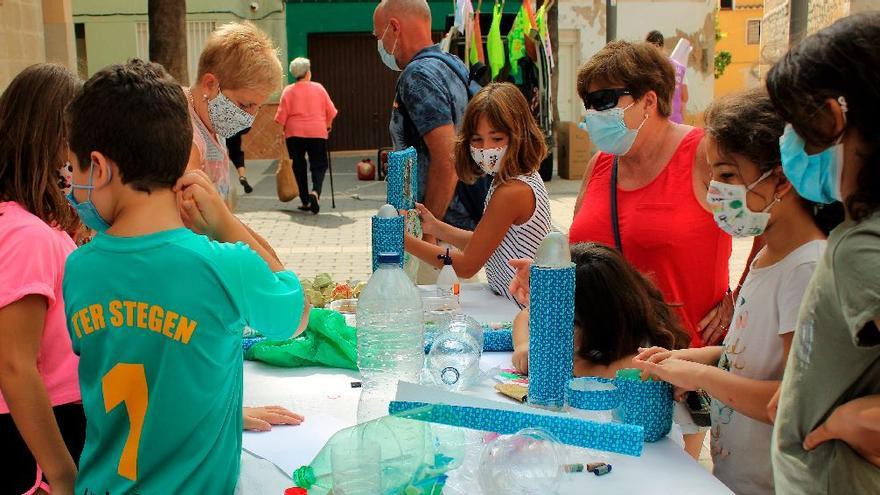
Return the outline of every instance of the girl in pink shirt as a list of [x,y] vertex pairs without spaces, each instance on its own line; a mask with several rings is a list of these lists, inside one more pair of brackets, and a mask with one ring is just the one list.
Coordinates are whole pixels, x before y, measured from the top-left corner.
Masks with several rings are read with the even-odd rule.
[[66,160],[64,109],[72,99],[80,84],[76,76],[63,67],[49,64],[37,64],[22,71],[0,97],[0,257],[0,435],[5,460],[0,465],[1,493],[30,494],[50,491],[53,495],[73,493],[76,465],[84,443],[85,422],[78,383],[77,358],[73,353],[66,325],[62,295],[62,281],[66,257],[77,247],[67,233],[75,231],[80,223],[59,187],[59,177]]
[[[316,214],[320,211],[319,202],[324,176],[328,167],[327,156],[327,141],[337,110],[324,87],[319,83],[311,81],[310,61],[305,58],[295,58],[290,65],[290,72],[296,79],[295,83],[286,87],[283,91],[275,118],[276,123],[282,124],[289,154],[293,163],[293,168],[303,205],[298,209]],[[308,162],[311,166],[313,188],[307,196],[308,184],[306,153],[308,153]]]

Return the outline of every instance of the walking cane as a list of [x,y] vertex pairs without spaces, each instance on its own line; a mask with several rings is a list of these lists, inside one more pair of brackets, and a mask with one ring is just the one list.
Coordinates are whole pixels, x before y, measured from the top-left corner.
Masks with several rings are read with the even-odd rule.
[[332,165],[332,161],[329,143],[329,139],[328,137],[326,149],[328,169],[330,177],[331,195],[331,205],[334,210],[336,208],[335,201],[335,193],[333,175]]

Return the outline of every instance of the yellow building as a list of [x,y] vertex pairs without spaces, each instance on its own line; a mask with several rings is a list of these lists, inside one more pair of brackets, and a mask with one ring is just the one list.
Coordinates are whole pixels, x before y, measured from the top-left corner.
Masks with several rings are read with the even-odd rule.
[[758,86],[760,82],[759,61],[760,53],[761,28],[764,6],[764,0],[719,0],[718,27],[722,38],[715,44],[715,53],[730,52],[731,62],[726,68],[723,75],[715,81],[714,91],[715,97]]

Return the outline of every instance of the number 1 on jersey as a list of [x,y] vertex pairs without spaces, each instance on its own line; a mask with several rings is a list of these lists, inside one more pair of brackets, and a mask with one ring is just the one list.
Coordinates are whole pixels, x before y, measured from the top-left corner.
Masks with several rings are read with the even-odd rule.
[[102,378],[102,389],[104,397],[105,411],[108,413],[122,403],[125,404],[130,423],[130,431],[122,452],[118,467],[118,474],[133,481],[137,480],[137,463],[139,444],[148,403],[148,392],[144,366],[140,364],[118,363]]

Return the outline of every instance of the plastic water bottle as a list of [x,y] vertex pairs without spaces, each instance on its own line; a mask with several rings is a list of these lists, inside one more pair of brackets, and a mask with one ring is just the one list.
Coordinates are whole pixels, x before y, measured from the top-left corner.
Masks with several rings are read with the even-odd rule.
[[433,462],[435,450],[431,432],[431,425],[424,422],[391,416],[387,416],[341,430],[332,436],[309,465],[298,468],[292,475],[297,486],[308,489],[310,494],[325,494],[332,489],[335,493],[344,487],[335,487],[334,472],[347,470],[339,464],[338,454],[334,465],[334,451],[339,452],[348,451],[352,469],[356,468],[361,461],[365,464],[379,464],[381,488],[372,486],[374,494],[385,493],[388,489],[400,487],[409,481],[420,466]]
[[427,357],[426,366],[431,382],[435,385],[451,390],[458,391],[473,385],[478,381],[480,372],[479,364],[481,358],[483,343],[483,330],[481,325],[474,319],[466,315],[458,314],[450,318],[441,328],[433,342]]
[[424,361],[424,329],[422,303],[418,290],[400,267],[400,253],[380,253],[378,257],[379,267],[370,278],[359,298],[357,312],[358,364],[362,377],[363,385],[358,410],[358,422],[362,423],[388,414],[388,405],[395,395],[398,381],[417,383]]
[[562,478],[562,465],[563,453],[560,445],[550,433],[536,428],[520,430],[516,435],[502,435],[485,445],[480,460],[479,483],[484,494],[555,494]]

